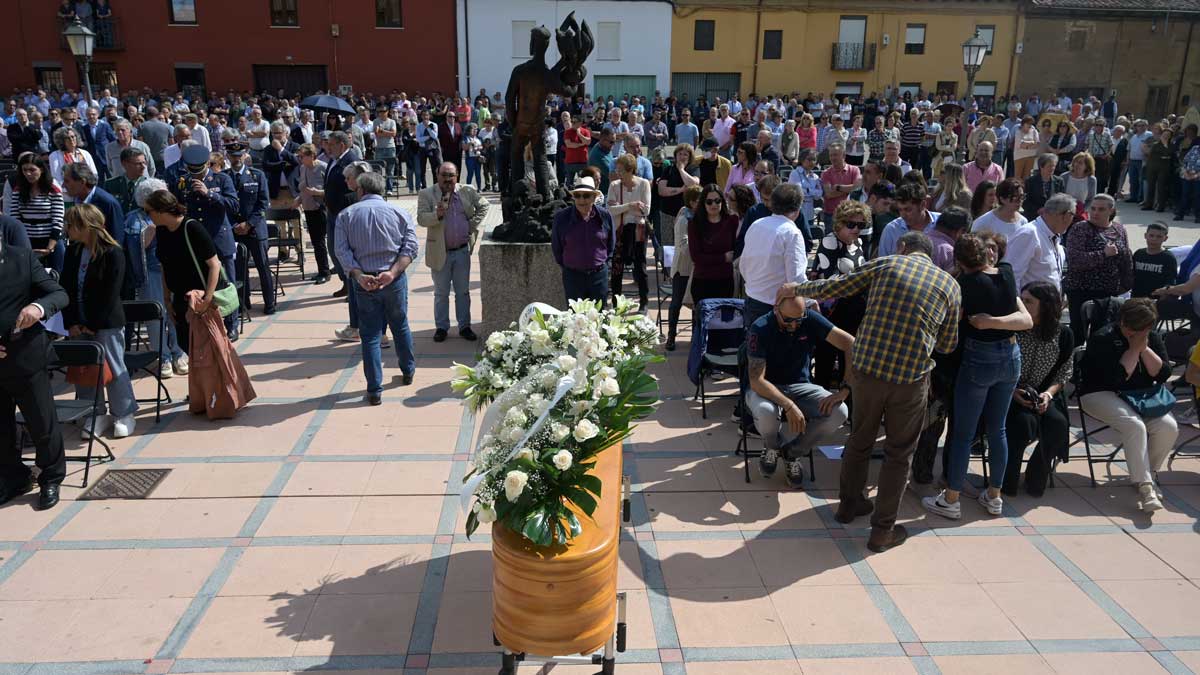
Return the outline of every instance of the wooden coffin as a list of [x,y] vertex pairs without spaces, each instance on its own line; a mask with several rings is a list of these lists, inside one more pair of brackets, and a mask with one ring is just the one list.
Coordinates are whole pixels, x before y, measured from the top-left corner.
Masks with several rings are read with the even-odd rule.
[[493,526],[493,627],[496,637],[505,648],[513,652],[550,656],[595,653],[614,633],[615,623],[621,503],[622,447],[618,444],[598,454],[592,473],[603,481],[602,495],[591,519],[571,505],[582,525],[582,533],[566,544],[552,547],[540,547],[498,523]]

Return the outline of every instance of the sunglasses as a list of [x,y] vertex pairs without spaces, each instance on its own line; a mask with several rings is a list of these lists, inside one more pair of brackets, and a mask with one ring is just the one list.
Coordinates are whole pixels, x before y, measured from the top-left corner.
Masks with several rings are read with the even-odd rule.
[[855,229],[860,229],[866,226],[865,221],[848,221],[844,223],[844,227]]
[[803,321],[804,317],[789,317],[784,315],[776,308],[776,316],[781,323],[791,326],[797,325]]
[[705,202],[706,205],[720,205],[724,203],[724,199],[706,199]]

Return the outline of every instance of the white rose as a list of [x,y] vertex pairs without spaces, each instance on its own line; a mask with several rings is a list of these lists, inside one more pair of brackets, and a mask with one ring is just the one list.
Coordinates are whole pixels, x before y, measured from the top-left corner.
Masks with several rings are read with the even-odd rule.
[[599,432],[598,427],[588,419],[584,418],[576,424],[572,434],[575,440],[579,442],[584,442],[596,436]]
[[553,441],[557,443],[562,441],[570,434],[570,430],[567,426],[557,422],[555,422],[551,427],[550,436]]
[[529,477],[524,471],[514,470],[507,473],[504,480],[504,487],[506,499],[510,502],[515,502],[520,496],[528,483]]
[[556,361],[559,368],[562,372],[569,372],[576,368],[577,362],[573,356],[564,354],[557,357]]
[[534,457],[533,452],[527,448],[523,448],[516,453],[515,459],[520,460],[524,460],[533,461]]
[[507,411],[505,418],[506,423],[513,425],[522,425],[526,423],[527,419],[523,412],[519,406],[514,406]]
[[605,396],[617,396],[620,392],[619,382],[612,378],[606,378],[601,382],[600,389],[601,393]]
[[568,450],[562,449],[553,455],[552,461],[556,468],[562,471],[569,469],[571,467],[573,459],[571,454]]
[[510,443],[518,443],[524,436],[526,431],[522,428],[517,426],[508,427],[504,434],[504,439]]
[[550,388],[556,388],[559,379],[559,375],[552,371],[546,371],[541,377],[541,383],[543,387]]
[[480,524],[488,524],[494,522],[497,518],[496,512],[492,506],[488,505],[476,505],[481,507],[477,509],[476,513],[477,519]]
[[486,346],[489,351],[496,352],[500,351],[505,346],[505,336],[501,333],[497,332],[491,334],[486,341]]

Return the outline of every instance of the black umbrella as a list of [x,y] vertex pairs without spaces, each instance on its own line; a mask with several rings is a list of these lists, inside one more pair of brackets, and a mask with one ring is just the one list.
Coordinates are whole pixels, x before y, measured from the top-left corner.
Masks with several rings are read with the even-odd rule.
[[318,112],[355,115],[356,110],[341,98],[332,95],[316,95],[305,98],[299,105],[300,108],[311,109]]
[[949,102],[940,105],[936,108],[941,114],[942,118],[944,119],[949,116],[957,116],[962,113],[964,109],[963,106],[957,103]]

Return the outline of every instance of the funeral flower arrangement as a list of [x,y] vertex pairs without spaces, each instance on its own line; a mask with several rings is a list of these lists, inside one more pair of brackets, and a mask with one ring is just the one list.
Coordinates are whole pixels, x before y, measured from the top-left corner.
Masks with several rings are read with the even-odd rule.
[[468,537],[481,525],[498,521],[540,546],[563,544],[583,530],[569,503],[590,517],[605,487],[597,477],[588,474],[599,452],[627,438],[635,421],[649,415],[658,399],[657,382],[645,371],[648,364],[662,360],[651,353],[658,340],[657,325],[621,298],[613,309],[602,310],[597,302],[580,300],[571,303],[569,311],[558,313],[546,306],[530,305],[510,330],[491,334],[475,367],[454,363],[453,389],[465,396],[466,404],[476,411],[487,407],[470,471],[464,480],[463,506],[471,505],[466,524]]

